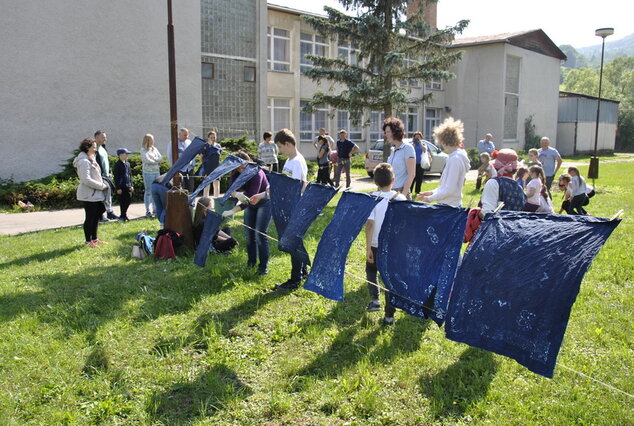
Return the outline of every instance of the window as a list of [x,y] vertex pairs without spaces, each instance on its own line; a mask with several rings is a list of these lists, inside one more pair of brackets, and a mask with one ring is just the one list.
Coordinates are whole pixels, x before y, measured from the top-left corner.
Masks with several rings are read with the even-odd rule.
[[290,101],[287,99],[281,99],[269,98],[269,103],[268,107],[270,115],[270,119],[271,127],[274,132],[279,130],[283,128],[290,128]]
[[440,125],[442,114],[442,110],[435,108],[425,108],[425,128],[424,135],[425,139],[432,141],[433,137],[433,131],[434,127]]
[[362,140],[362,128],[358,125],[354,125],[349,118],[349,111],[337,111],[337,132],[342,129],[343,129],[348,131],[348,138],[353,141],[358,141]]
[[[419,88],[420,84],[418,79],[411,78],[409,79],[401,80],[400,85],[403,86],[409,85],[410,87]],[[415,65],[418,61],[414,59],[408,57],[404,59],[404,69],[407,69]]]
[[435,90],[442,90],[442,85],[441,80],[432,79],[424,84],[426,89]]
[[201,65],[201,70],[202,78],[205,79],[214,79],[215,77],[215,64],[213,63],[209,63],[203,62]]
[[504,105],[504,125],[503,140],[518,140],[518,117],[519,95],[519,87],[520,69],[521,61],[519,57],[507,55],[506,60],[505,92]]
[[[327,128],[327,120],[328,110],[324,105],[320,105],[311,113],[306,113],[300,110],[300,133],[299,135],[300,141],[307,142],[313,141],[313,138],[318,135],[320,128]],[[307,101],[300,101],[300,107],[302,108],[309,102]]]
[[247,82],[255,82],[256,80],[256,68],[252,66],[244,66],[244,81]]
[[374,143],[379,139],[385,138],[382,130],[383,122],[385,117],[383,112],[372,111],[370,114],[370,129],[369,136],[370,142]]
[[412,137],[414,132],[418,131],[418,107],[408,107],[407,112],[399,117],[403,121],[406,132],[408,137]]
[[268,66],[269,70],[280,71],[290,71],[290,32],[287,30],[271,27],[267,27],[268,45]]
[[328,45],[325,38],[319,35],[305,33],[301,33],[300,50],[301,59],[300,60],[301,65],[300,66],[301,71],[305,71],[313,67],[312,62],[305,56],[311,54],[319,56],[328,56]]
[[358,65],[358,54],[359,50],[358,50],[356,45],[346,41],[339,41],[338,46],[338,57],[345,60],[348,64],[353,65]]

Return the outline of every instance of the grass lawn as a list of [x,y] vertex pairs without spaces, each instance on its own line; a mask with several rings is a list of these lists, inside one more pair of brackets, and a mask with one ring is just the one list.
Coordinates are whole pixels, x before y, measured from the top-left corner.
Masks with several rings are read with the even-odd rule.
[[[553,380],[535,375],[512,360],[448,340],[436,325],[398,312],[394,328],[380,326],[381,313],[365,313],[368,292],[364,281],[346,277],[346,301],[339,304],[302,289],[292,293],[270,291],[273,285],[288,278],[290,258],[273,244],[269,276],[259,277],[246,267],[243,232],[234,225],[241,247],[230,256],[211,255],[204,270],[192,264],[191,256],[160,262],[129,258],[135,234],[144,228],[153,233],[159,223],[149,219],[101,226],[99,235],[111,244],[98,250],[82,247],[83,231],[77,228],[0,238],[0,419],[0,424],[184,424],[475,424],[632,424],[634,399],[561,367],[571,368],[634,395],[634,259],[630,251],[634,244],[633,221],[624,219],[596,258],[583,283],[568,326]],[[634,195],[631,182],[634,163],[604,163],[589,211],[598,216],[611,216],[623,207],[630,218],[634,209]],[[306,245],[312,255],[332,215],[338,196],[307,233]],[[347,270],[364,277],[364,235],[353,243]],[[467,182],[465,197],[478,199],[473,182]]]

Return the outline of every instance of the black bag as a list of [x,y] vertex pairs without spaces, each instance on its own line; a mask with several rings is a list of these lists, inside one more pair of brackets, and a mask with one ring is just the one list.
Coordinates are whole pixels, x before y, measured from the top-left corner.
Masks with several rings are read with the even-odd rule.
[[108,176],[102,176],[102,180],[109,186],[111,191],[113,192],[115,191],[115,187],[113,182],[111,178]]

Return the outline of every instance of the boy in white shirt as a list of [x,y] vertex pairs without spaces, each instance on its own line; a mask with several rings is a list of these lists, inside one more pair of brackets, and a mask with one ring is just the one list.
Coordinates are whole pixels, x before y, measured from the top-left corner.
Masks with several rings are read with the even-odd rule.
[[[380,163],[374,168],[373,179],[379,190],[371,194],[382,199],[371,212],[366,222],[366,248],[367,252],[366,267],[366,278],[368,282],[368,288],[372,299],[365,310],[369,312],[380,310],[379,291],[377,284],[377,272],[376,259],[378,248],[378,237],[385,215],[390,200],[407,200],[404,195],[391,189],[395,181],[393,170],[391,165],[387,163]],[[387,325],[393,325],[395,308],[391,304],[386,293],[385,298],[385,316],[382,322]]]
[[[295,179],[301,180],[304,184],[303,190],[307,184],[307,165],[305,160],[301,153],[299,153],[296,147],[296,140],[294,135],[289,129],[282,129],[275,134],[274,141],[278,148],[280,153],[288,158],[283,168],[283,173],[287,174]],[[291,278],[285,282],[277,284],[275,289],[286,289],[293,290],[298,288],[300,283],[307,274],[307,265],[295,254],[291,252]]]

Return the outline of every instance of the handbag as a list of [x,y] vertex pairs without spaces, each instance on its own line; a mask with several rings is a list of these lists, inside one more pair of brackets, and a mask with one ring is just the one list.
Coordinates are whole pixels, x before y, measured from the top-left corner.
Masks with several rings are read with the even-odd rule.
[[114,192],[115,188],[114,184],[112,180],[109,176],[102,176],[102,180],[109,186],[111,191]]
[[425,170],[430,168],[431,166],[430,158],[429,157],[429,153],[426,151],[424,151],[423,153],[422,151],[420,163],[421,168]]
[[131,257],[139,259],[144,259],[147,255],[146,251],[143,249],[139,243],[134,243],[132,247]]

